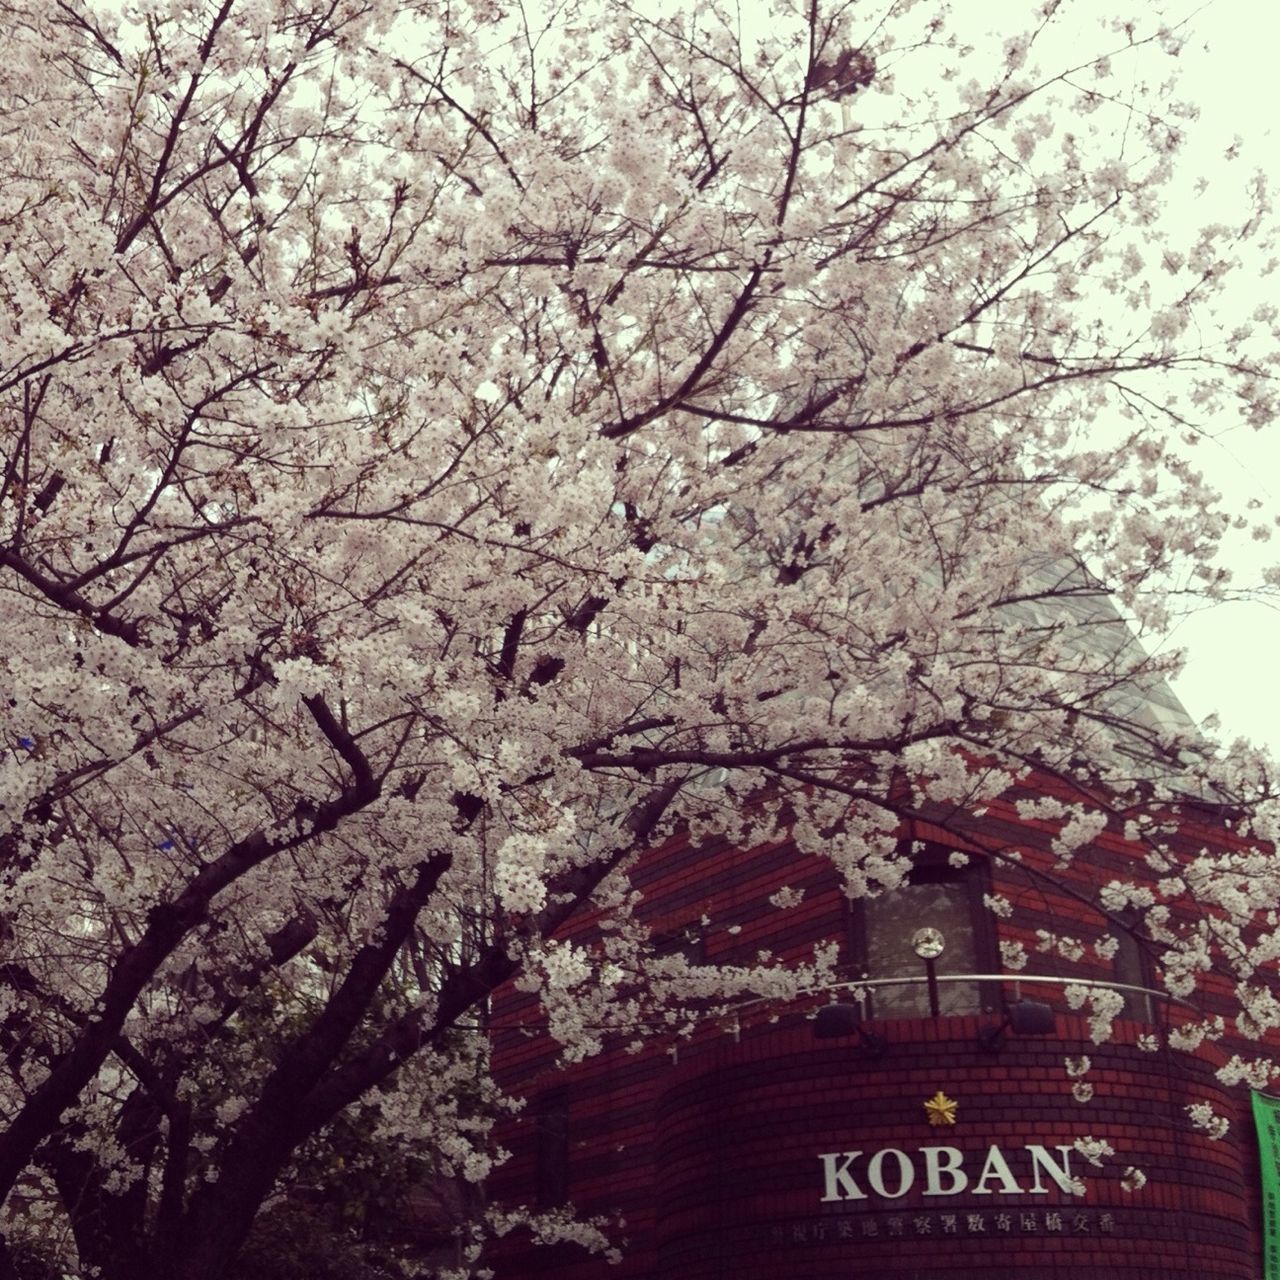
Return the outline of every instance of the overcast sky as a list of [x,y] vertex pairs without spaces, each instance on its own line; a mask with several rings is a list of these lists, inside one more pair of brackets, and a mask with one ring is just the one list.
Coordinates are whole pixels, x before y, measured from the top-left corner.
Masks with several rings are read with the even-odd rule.
[[[1280,6],[1260,0],[1137,0],[1127,9],[1104,0],[1066,0],[1039,46],[1043,66],[1061,66],[1109,46],[1113,37],[1100,35],[1098,24],[1131,14],[1145,27],[1160,10],[1171,24],[1185,23],[1189,38],[1178,60],[1181,97],[1197,104],[1201,117],[1188,131],[1189,140],[1174,189],[1167,195],[1166,218],[1192,233],[1207,222],[1243,220],[1245,184],[1257,168],[1268,172],[1280,202],[1280,113],[1276,108],[1275,67],[1280,40]],[[1184,619],[1167,642],[1187,650],[1187,666],[1174,688],[1192,716],[1200,721],[1216,711],[1226,743],[1243,736],[1280,754],[1280,604],[1240,603],[1221,604]],[[1207,435],[1192,458],[1233,509],[1246,510],[1252,500],[1260,504],[1252,516],[1280,517],[1280,421],[1261,432],[1226,420],[1207,424]],[[1025,27],[1036,0],[985,0],[984,4],[953,8],[952,28],[963,32],[972,21],[975,36],[985,29],[1003,37]],[[1239,588],[1258,583],[1265,568],[1280,562],[1280,530],[1269,544],[1259,544],[1242,535],[1228,547],[1225,560]],[[1232,284],[1241,320],[1261,301],[1280,302],[1280,279],[1246,274]],[[1237,138],[1239,155],[1231,164],[1223,156]],[[1168,68],[1154,64],[1148,74],[1166,77]]]
[[[1209,191],[1187,209],[1188,221],[1203,222],[1204,214],[1197,208],[1224,197],[1252,168],[1266,168],[1280,187],[1280,129],[1277,125],[1275,64],[1280,35],[1280,8],[1257,0],[1213,0],[1197,10],[1190,8],[1195,35],[1181,57],[1188,95],[1201,107],[1196,153],[1188,161],[1188,178],[1197,170],[1209,178]],[[1188,650],[1188,668],[1176,688],[1192,715],[1200,718],[1217,709],[1226,739],[1241,735],[1269,745],[1280,758],[1280,609],[1262,604],[1222,605],[1183,622],[1172,639]],[[1261,432],[1226,425],[1197,459],[1229,501],[1243,505],[1256,498],[1271,515],[1280,515],[1280,422]],[[1230,561],[1240,583],[1256,580],[1265,565],[1280,561],[1280,533],[1274,541],[1261,547],[1246,542],[1232,549]],[[1219,160],[1233,133],[1242,138],[1243,165],[1229,166]],[[1257,283],[1262,297],[1279,302],[1280,279]]]

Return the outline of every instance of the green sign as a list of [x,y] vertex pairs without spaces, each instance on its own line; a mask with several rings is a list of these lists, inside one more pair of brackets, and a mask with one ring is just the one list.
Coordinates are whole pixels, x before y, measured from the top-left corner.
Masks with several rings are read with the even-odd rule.
[[1264,1219],[1264,1273],[1266,1280],[1280,1280],[1280,1099],[1255,1092],[1252,1096],[1252,1108],[1260,1147],[1262,1196]]

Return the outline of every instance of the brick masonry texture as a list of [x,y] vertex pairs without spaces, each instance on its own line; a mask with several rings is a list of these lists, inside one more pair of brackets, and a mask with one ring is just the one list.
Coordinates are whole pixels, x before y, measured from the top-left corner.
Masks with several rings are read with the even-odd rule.
[[[1073,1100],[1064,1082],[1060,1045],[1006,1045],[995,1066],[966,1033],[978,1019],[946,1019],[941,1029],[956,1036],[889,1051],[872,1066],[857,1062],[858,1050],[814,1045],[786,1032],[762,1038],[744,1062],[729,1048],[673,1068],[657,1099],[655,1163],[658,1276],[773,1278],[798,1265],[815,1280],[848,1275],[851,1263],[874,1274],[947,1274],[978,1266],[998,1276],[1019,1265],[1062,1266],[1075,1274],[1138,1274],[1158,1264],[1161,1275],[1249,1275],[1246,1188],[1237,1154],[1187,1131],[1181,1109],[1188,1098],[1209,1095],[1224,1107],[1231,1103],[1206,1080],[1171,1077],[1160,1057],[1127,1046],[1095,1052],[1096,1099],[1085,1107]],[[877,1151],[889,1146],[915,1158],[916,1184],[901,1198],[823,1203],[820,1152]],[[1023,1143],[1069,1146],[1084,1131],[1113,1145],[1124,1161],[1089,1179],[1084,1197],[1068,1195],[1044,1178],[1045,1194],[1033,1195]],[[943,1144],[962,1150],[972,1185],[991,1143],[998,1144],[1023,1192],[924,1196],[921,1146]],[[922,1103],[940,1089],[959,1103],[958,1123],[944,1128],[929,1127]],[[1119,1174],[1126,1164],[1142,1165],[1150,1182],[1137,1194],[1123,1190]],[[1089,1169],[1079,1154],[1070,1155],[1072,1173]]]
[[[1173,1280],[1178,1277],[1260,1277],[1257,1153],[1244,1094],[1227,1092],[1212,1077],[1231,1043],[1190,1055],[1137,1046],[1178,1010],[1156,1007],[1155,1023],[1121,1022],[1113,1042],[1097,1046],[1058,986],[1023,991],[1055,1005],[1056,1033],[1043,1039],[1008,1035],[996,1054],[980,1048],[977,1034],[997,1021],[996,1014],[869,1021],[889,1046],[877,1057],[854,1038],[815,1041],[809,1006],[759,1006],[735,1022],[707,1023],[689,1040],[652,1040],[637,1054],[614,1044],[589,1062],[560,1068],[531,996],[500,991],[493,1006],[493,1056],[500,1083],[530,1099],[530,1107],[497,1135],[512,1155],[489,1185],[497,1202],[533,1204],[538,1184],[537,1107],[554,1090],[567,1102],[567,1193],[579,1213],[607,1218],[626,1253],[618,1267],[568,1246],[534,1248],[519,1231],[503,1239],[492,1259],[500,1280],[845,1280],[862,1275],[937,1280]],[[675,839],[643,856],[632,876],[644,899],[641,916],[655,932],[696,934],[705,964],[745,963],[764,947],[783,959],[804,960],[818,942],[835,941],[856,980],[857,922],[830,864],[782,844],[746,849]],[[903,837],[970,852],[992,890],[1018,902],[1014,923],[996,920],[994,941],[1016,939],[1033,948],[1037,929],[1091,943],[1105,934],[1106,922],[1086,904],[1101,881],[1137,874],[1137,851],[1111,830],[1066,868],[1052,866],[1053,824],[1021,822],[1012,806],[996,806],[957,837],[921,822]],[[903,1197],[825,1202],[822,1153],[864,1152],[852,1168],[865,1191],[865,1160],[886,1147],[913,1159],[917,1182]],[[1032,1193],[1025,1143],[1067,1147],[1086,1134],[1116,1151],[1100,1170],[1071,1154],[1071,1173],[1085,1175],[1086,1194]],[[955,1196],[924,1196],[922,1146],[958,1147],[972,1185]],[[1115,978],[1110,965],[1090,950],[1077,963],[1034,951],[1027,971],[1069,978]],[[974,1194],[973,1185],[991,1143],[1005,1154],[1023,1193]],[[1193,1129],[1184,1108],[1204,1099],[1232,1121],[1229,1134],[1215,1143]],[[940,1090],[959,1103],[956,1126],[929,1127],[922,1103]],[[1088,1055],[1092,1100],[1076,1102],[1063,1061]],[[778,912],[766,900],[784,885],[805,888],[801,907]],[[1188,852],[1229,834],[1185,824],[1181,832]],[[584,916],[566,934],[587,947],[596,937],[594,920]],[[1121,1178],[1131,1164],[1146,1172],[1146,1186],[1127,1192]]]

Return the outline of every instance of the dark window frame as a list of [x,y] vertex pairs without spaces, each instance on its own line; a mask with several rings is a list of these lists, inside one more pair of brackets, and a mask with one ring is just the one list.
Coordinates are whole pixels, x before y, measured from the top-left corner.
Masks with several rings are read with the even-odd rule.
[[[965,889],[977,971],[992,974],[1000,972],[998,939],[994,921],[985,900],[992,890],[988,858],[932,842],[915,842],[910,857],[912,865],[907,877],[910,884],[962,883]],[[878,899],[846,899],[845,967],[854,977],[872,977],[909,976],[869,973],[867,911]],[[999,982],[977,983],[977,1013],[999,1012],[1001,996]],[[876,1017],[874,989],[868,993],[866,1007],[868,1017]],[[968,860],[964,867],[951,866],[950,855],[961,852]],[[925,966],[921,960],[918,974],[924,976]],[[886,1013],[886,1017],[917,1016]]]
[[569,1092],[564,1086],[544,1091],[535,1104],[535,1186],[537,1206],[543,1210],[564,1206],[569,1200],[570,1174]]
[[705,927],[698,921],[651,933],[651,953],[656,958],[682,957],[691,965],[701,966],[708,964]]
[[[1111,957],[1110,965],[1115,982],[1150,988],[1156,988],[1155,967],[1146,947],[1139,941],[1134,932],[1139,923],[1135,913],[1126,912],[1120,916],[1110,918],[1108,932],[1118,945],[1115,954]],[[1152,1025],[1157,1021],[1154,997],[1137,993],[1121,992],[1126,1003],[1120,1017]]]

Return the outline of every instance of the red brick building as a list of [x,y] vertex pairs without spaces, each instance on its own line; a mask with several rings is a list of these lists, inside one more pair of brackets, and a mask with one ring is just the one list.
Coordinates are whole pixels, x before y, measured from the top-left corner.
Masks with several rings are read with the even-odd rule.
[[[503,1241],[495,1260],[499,1277],[644,1280],[845,1280],[852,1275],[1011,1280],[1260,1276],[1256,1156],[1244,1093],[1226,1091],[1213,1077],[1225,1046],[1205,1046],[1193,1054],[1168,1048],[1168,1030],[1202,1014],[1160,997],[1152,960],[1133,936],[1094,907],[1098,888],[1116,876],[1135,877],[1141,854],[1116,823],[1061,869],[1050,848],[1056,824],[1023,819],[1009,802],[982,814],[904,831],[914,860],[909,883],[881,898],[850,902],[831,863],[779,844],[749,849],[675,839],[645,855],[631,875],[653,936],[705,966],[747,964],[762,950],[802,963],[821,940],[837,943],[845,986],[796,1000],[747,1002],[733,1017],[710,1018],[689,1038],[654,1038],[637,1054],[613,1044],[590,1062],[559,1067],[532,997],[502,992],[493,1009],[493,1053],[499,1081],[530,1100],[523,1116],[499,1136],[512,1155],[491,1183],[494,1200],[557,1206],[611,1220],[626,1257],[616,1267],[573,1246],[535,1247],[517,1233]],[[1177,820],[1186,850],[1227,838],[1218,815],[1191,809]],[[1091,1036],[1089,999],[1117,991],[1125,1004],[1111,1039],[1098,1045]],[[934,996],[910,940],[925,925],[945,935]],[[1203,1100],[1232,1122],[1226,1136],[1213,1141],[1192,1124],[1186,1108]],[[1095,1168],[1076,1141],[1086,1137],[1114,1151]],[[799,904],[781,911],[768,900],[785,886],[804,892]],[[1001,962],[1019,942],[1029,959],[1017,973]],[[584,917],[569,933],[590,946],[595,922]],[[817,1010],[835,1001],[847,1008],[815,1022]],[[987,909],[993,895],[1009,901],[1011,913]],[[1029,998],[1052,1006],[1052,1020],[1025,1003]],[[1003,974],[985,981],[955,980],[954,974]]]

